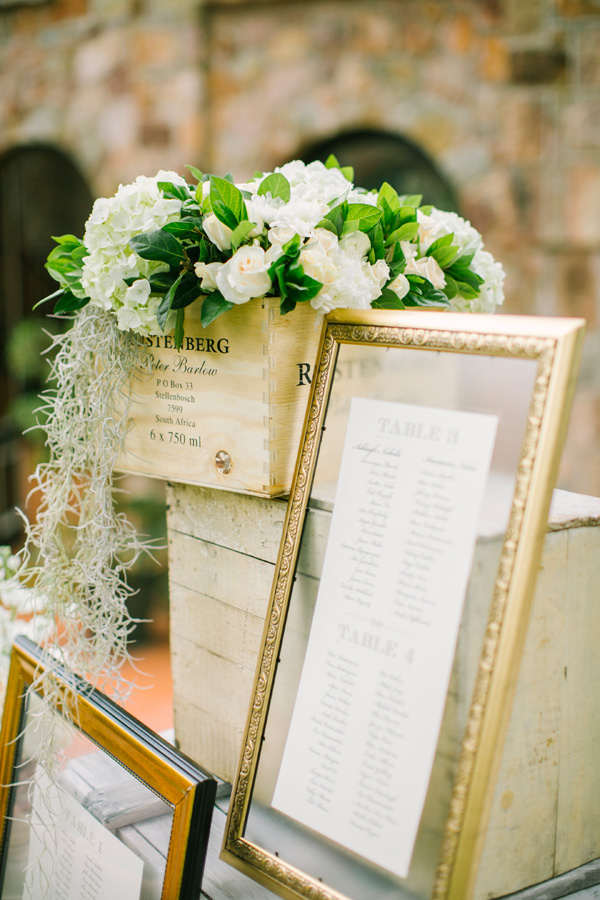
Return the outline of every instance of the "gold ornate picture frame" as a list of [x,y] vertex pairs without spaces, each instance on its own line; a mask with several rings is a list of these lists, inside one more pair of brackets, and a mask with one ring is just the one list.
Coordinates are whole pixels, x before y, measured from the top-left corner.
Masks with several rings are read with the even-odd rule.
[[[550,504],[574,390],[584,330],[583,320],[422,312],[346,311],[330,313],[325,325],[275,573],[238,772],[230,802],[221,858],[283,897],[317,900],[362,900],[364,896],[451,900],[468,900],[472,897],[514,691]],[[475,553],[441,731],[409,873],[400,877],[350,851],[337,839],[306,827],[271,804],[285,746],[308,640],[314,599],[302,610],[304,591],[315,595],[328,537],[318,523],[333,506],[350,400],[356,396],[417,405],[418,409],[447,410],[495,416],[499,424],[484,498],[502,525],[490,583],[481,588]],[[444,745],[449,720],[456,732]],[[448,783],[436,795],[435,781]],[[347,783],[347,792],[356,791],[356,784]]]

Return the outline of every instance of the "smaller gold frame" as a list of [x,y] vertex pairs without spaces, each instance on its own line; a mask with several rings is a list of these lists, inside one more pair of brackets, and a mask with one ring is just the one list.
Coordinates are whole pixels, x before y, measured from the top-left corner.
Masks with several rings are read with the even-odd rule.
[[[152,809],[163,808],[168,813],[169,827],[160,829],[165,840],[155,848],[165,860],[161,894],[162,900],[187,900],[192,897],[199,897],[217,783],[194,763],[103,694],[47,658],[39,647],[25,636],[18,636],[13,646],[0,738],[0,897],[5,897],[7,870],[11,857],[11,838],[16,823],[21,824],[14,810],[17,791],[23,791],[21,803],[28,798],[27,783],[23,784],[21,766],[28,762],[22,751],[31,721],[30,701],[44,695],[44,684],[53,683],[49,700],[50,712],[63,713],[74,727],[76,744],[88,746],[92,752],[79,758],[83,761],[102,755],[102,766],[122,771],[126,781],[118,780],[118,785],[138,782],[143,794],[155,799]],[[85,768],[80,768],[77,778],[86,774]]]
[[[221,858],[284,898],[309,898],[313,900],[359,900],[269,850],[246,834],[288,611],[295,579],[303,532],[340,349],[349,345],[389,350],[485,357],[531,361],[531,385],[524,384],[521,393],[526,392],[523,432],[500,557],[464,731],[435,873],[429,895],[434,900],[468,900],[472,897],[503,744],[509,717],[551,500],[574,391],[584,332],[584,320],[438,313],[427,311],[343,311],[328,315],[324,330],[271,593],[237,776],[230,802]],[[399,889],[397,897],[414,896]]]

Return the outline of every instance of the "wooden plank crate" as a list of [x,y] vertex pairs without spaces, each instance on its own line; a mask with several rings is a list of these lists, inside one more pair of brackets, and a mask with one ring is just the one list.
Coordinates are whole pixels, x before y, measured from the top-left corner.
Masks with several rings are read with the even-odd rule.
[[230,310],[205,328],[200,324],[200,305],[192,305],[186,312],[184,344],[180,351],[174,349],[172,335],[145,338],[145,351],[140,352],[140,363],[131,377],[133,400],[130,411],[130,426],[117,467],[123,471],[267,497],[276,496],[289,490],[310,390],[310,380],[321,334],[315,311],[305,302],[287,317],[279,313],[279,298],[262,298]]
[[[556,491],[514,701],[474,895],[475,900],[499,897],[546,880],[600,856],[600,783],[595,752],[600,740],[600,657],[595,646],[600,628],[600,587],[600,500]],[[228,782],[234,779],[285,513],[285,500],[266,500],[173,483],[167,487],[169,541],[171,641],[176,741],[184,752]],[[486,615],[484,598],[491,596],[501,545],[500,536],[478,540],[440,742],[452,758],[462,734],[479,653]],[[297,580],[313,597],[331,516],[325,508],[309,510]],[[448,788],[443,766],[433,776],[424,816],[438,836],[441,831],[440,802]],[[300,601],[291,607],[288,628],[300,635],[306,628]],[[423,855],[424,865],[435,866],[436,838],[430,856]]]

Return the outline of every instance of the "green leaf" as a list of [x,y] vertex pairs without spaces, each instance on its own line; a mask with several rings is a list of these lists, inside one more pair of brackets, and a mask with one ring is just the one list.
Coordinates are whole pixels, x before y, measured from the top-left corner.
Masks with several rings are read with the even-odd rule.
[[[171,271],[169,272],[161,272],[155,273],[149,276],[149,284],[150,282],[152,292],[162,293],[168,291],[177,278],[176,272]],[[137,280],[137,277],[131,280]]]
[[288,267],[285,280],[287,288],[286,294],[288,298],[296,303],[310,300],[317,295],[324,285],[321,282],[306,275],[300,263]]
[[345,201],[335,206],[326,213],[324,217],[317,225],[317,227],[324,227],[341,237],[345,219],[347,214],[348,204]]
[[400,220],[402,225],[405,222],[417,222],[416,213],[416,208],[410,206],[402,205],[400,211]]
[[296,305],[295,301],[286,297],[282,299],[280,305],[280,314],[284,315],[294,310]]
[[420,211],[424,214],[426,215],[430,215],[433,209],[433,205],[424,205],[420,207]]
[[401,206],[399,197],[397,192],[388,182],[384,182],[381,187],[378,194],[378,203],[380,206],[383,200],[393,212],[399,212]]
[[247,219],[247,213],[243,196],[240,190],[226,178],[220,178],[216,176],[211,176],[210,183],[210,199],[212,210],[218,219],[233,231],[239,223]]
[[425,280],[419,285],[415,284],[412,276],[408,276],[412,289],[403,299],[406,306],[411,306],[444,308],[449,306],[449,300],[445,293],[433,287],[429,281]]
[[160,229],[155,231],[130,238],[129,244],[137,255],[144,259],[149,260],[165,262],[172,266],[177,266],[184,260],[184,252],[178,240],[170,234]]
[[289,182],[282,173],[272,173],[265,178],[261,183],[258,189],[258,195],[265,196],[269,194],[275,199],[282,199],[284,203],[289,202],[291,195],[291,188]]
[[417,235],[419,226],[417,222],[407,222],[390,234],[386,242],[386,246],[390,246],[395,241],[407,241],[411,242]]
[[440,248],[446,247],[451,245],[454,235],[453,233],[449,233],[444,235],[433,242],[428,249],[427,253],[429,253]]
[[256,230],[256,223],[246,220],[237,225],[232,233],[231,238],[232,250],[235,252],[249,237],[252,231]]
[[399,199],[403,207],[408,207],[419,208],[423,198],[422,194],[417,194],[413,195],[402,195]]
[[175,347],[179,350],[183,346],[184,329],[185,310],[182,308],[177,310],[174,337]]
[[354,168],[351,166],[343,166],[343,168],[334,154],[330,154],[325,163],[326,168],[330,169],[335,168],[341,171],[348,182],[352,183],[354,179]]
[[465,282],[457,281],[456,280],[457,294],[466,299],[474,299],[478,297],[480,293],[479,287],[475,288]]
[[449,300],[453,299],[457,295],[458,291],[458,287],[456,281],[452,277],[445,273],[445,286],[443,290]]
[[168,223],[162,227],[163,231],[180,238],[186,238],[195,239],[202,234],[201,228],[202,222],[202,218],[198,217],[187,216],[178,221]]
[[194,166],[189,164],[185,166],[199,183],[203,182],[206,178],[203,172]]
[[166,292],[161,301],[157,309],[157,320],[160,328],[164,331],[169,313],[172,305],[174,294],[182,280],[183,274],[182,272],[177,279],[173,283]]
[[57,290],[41,299],[34,305],[32,309],[34,311],[44,303],[56,298],[62,296],[65,291],[66,290],[60,286]]
[[177,199],[182,201],[182,202],[190,199],[190,192],[187,185],[181,185],[170,182],[158,182],[157,185],[158,189],[162,192],[165,197],[169,199]]
[[342,229],[342,235],[351,233],[357,230],[364,232],[370,231],[379,221],[382,215],[382,211],[379,207],[368,204],[350,203],[348,207],[344,223]]
[[475,250],[471,253],[462,255],[456,261],[456,263],[462,266],[469,267],[475,255]]
[[444,269],[452,263],[456,258],[459,248],[455,245],[445,248],[443,248],[427,254],[435,258],[441,268]]
[[467,266],[463,265],[459,260],[448,267],[447,273],[458,282],[464,282],[476,291],[475,297],[479,294],[480,285],[483,283],[483,279],[474,272]]
[[71,234],[65,234],[61,236],[53,236],[52,239],[54,241],[60,246],[70,248],[74,248],[80,246],[84,246],[83,241],[79,238]]
[[55,305],[53,311],[55,314],[59,314],[71,312],[81,309],[89,303],[89,297],[81,298],[77,297],[69,291],[65,290]]
[[203,301],[201,311],[201,323],[203,327],[206,327],[220,315],[232,308],[234,304],[226,300],[219,291],[215,291],[208,295]]
[[373,258],[372,263],[376,260],[385,258],[385,246],[383,230],[380,223],[378,223],[370,234],[369,236],[371,240]]
[[371,308],[392,309],[405,309],[405,304],[393,291],[388,288],[384,288],[382,291],[381,296],[371,302]]
[[268,273],[273,283],[277,283],[279,294],[283,300],[287,295],[287,286],[285,277],[286,261],[285,255],[277,259],[269,268]]
[[201,294],[199,281],[194,273],[188,271],[183,273],[173,286],[172,291],[172,299],[170,308],[178,310],[185,308],[195,301]]

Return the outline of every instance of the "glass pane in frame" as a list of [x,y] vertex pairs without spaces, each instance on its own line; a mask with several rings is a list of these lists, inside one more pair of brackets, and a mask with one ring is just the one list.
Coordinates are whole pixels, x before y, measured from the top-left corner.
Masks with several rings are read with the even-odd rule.
[[[582,334],[582,321],[415,313],[341,313],[329,317],[286,521],[240,769],[231,800],[223,858],[286,897],[345,898],[468,898],[476,864],[475,835],[479,832],[491,794],[514,683],[511,674],[518,661],[575,374]],[[429,422],[456,414],[496,420],[494,446],[477,518],[476,541],[441,727],[409,869],[402,877],[346,848],[343,841],[305,825],[272,805],[299,685],[314,693],[315,716],[322,713],[326,683],[311,686],[310,673],[301,676],[333,513],[342,500],[335,495],[352,398],[392,404],[381,409],[415,410]],[[385,771],[377,779],[376,748],[365,743],[362,768],[336,770],[354,772],[344,789],[355,802],[354,816],[376,816],[378,803],[382,817],[374,826],[388,843],[398,824],[385,807]],[[370,735],[375,695],[365,695],[364,729]]]

